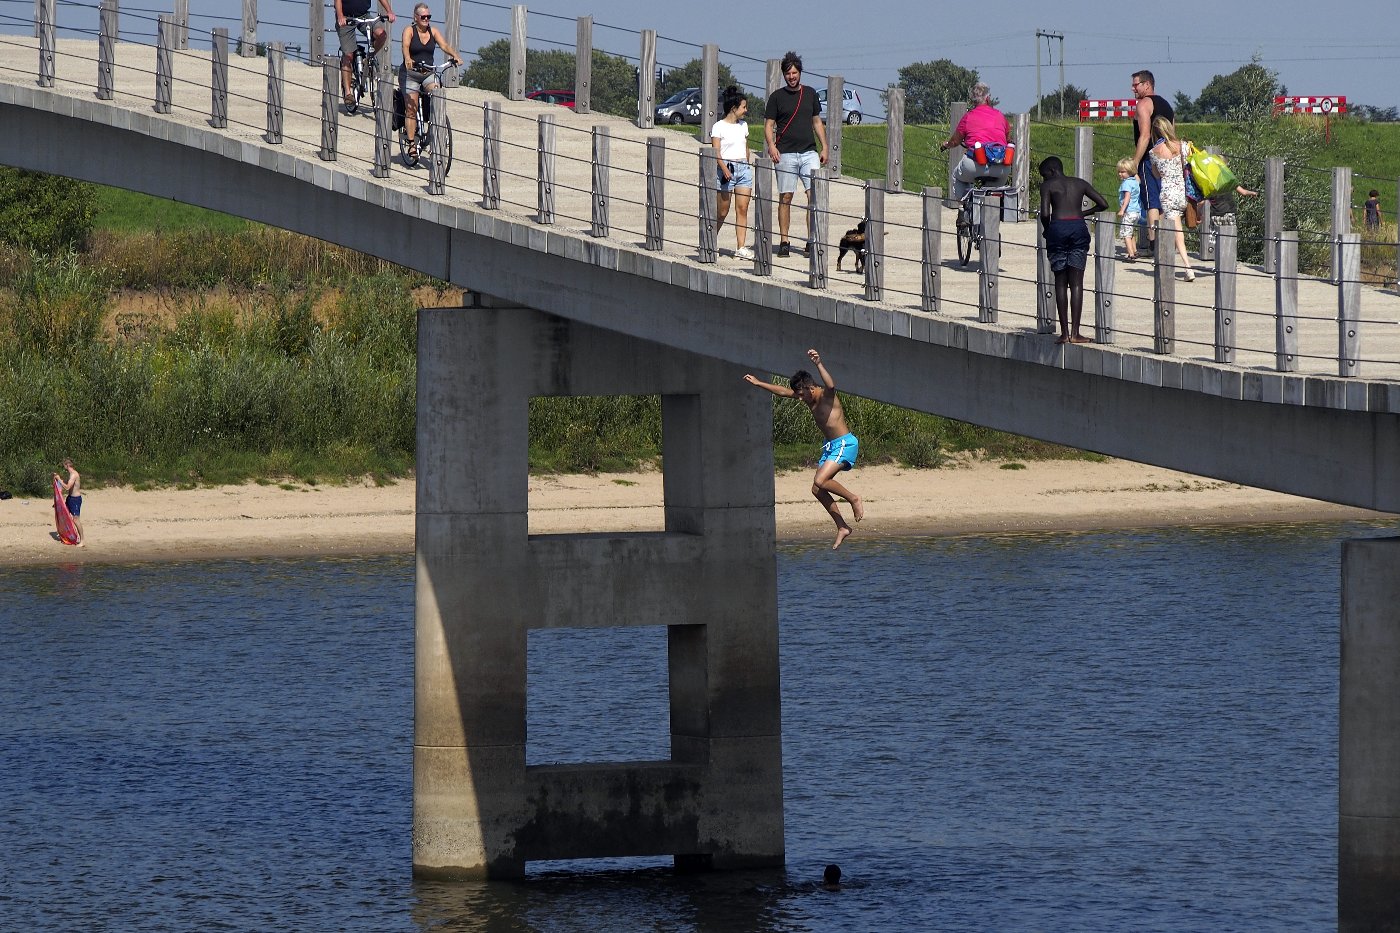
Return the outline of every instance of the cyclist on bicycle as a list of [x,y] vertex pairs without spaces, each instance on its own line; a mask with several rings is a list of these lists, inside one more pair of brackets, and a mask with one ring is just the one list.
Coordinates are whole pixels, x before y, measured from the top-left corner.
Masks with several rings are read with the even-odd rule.
[[[371,0],[334,0],[336,26],[341,48],[341,70],[343,99],[348,108],[356,105],[352,86],[352,69],[357,43],[357,28],[353,20],[368,13],[371,5]],[[388,33],[384,25],[376,24],[371,35],[372,48],[377,52],[387,43]],[[391,24],[395,19],[389,0],[378,0],[379,7]]]
[[[959,122],[948,139],[938,147],[943,151],[959,145],[965,147],[964,155],[955,168],[953,176],[953,198],[960,201],[968,192],[977,178],[991,179],[1002,185],[1008,184],[1013,169],[1007,156],[1009,139],[1007,118],[990,104],[991,96],[987,85],[979,82],[971,88],[969,102],[972,106]],[[977,158],[980,149],[983,158]]]
[[431,25],[431,15],[427,4],[420,2],[414,6],[413,21],[404,31],[402,37],[403,61],[400,71],[400,89],[404,99],[405,127],[410,157],[416,157],[418,151],[417,132],[417,106],[420,93],[429,92],[440,83],[433,71],[437,49],[441,48],[457,67],[462,64],[461,58],[437,28]]

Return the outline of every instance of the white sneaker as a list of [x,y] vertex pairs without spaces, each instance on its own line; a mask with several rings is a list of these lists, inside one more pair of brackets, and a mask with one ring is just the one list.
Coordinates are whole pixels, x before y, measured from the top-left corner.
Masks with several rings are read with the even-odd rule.
[[753,260],[755,257],[753,250],[747,247],[740,247],[734,253],[734,257],[743,260]]

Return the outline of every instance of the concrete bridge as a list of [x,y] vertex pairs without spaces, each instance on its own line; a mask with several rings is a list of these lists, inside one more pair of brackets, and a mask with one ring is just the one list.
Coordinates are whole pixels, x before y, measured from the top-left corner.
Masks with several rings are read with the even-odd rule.
[[[936,189],[907,194],[834,176],[824,180],[818,246],[810,260],[772,258],[771,196],[758,202],[759,259],[746,264],[714,251],[698,143],[688,137],[460,87],[444,97],[455,140],[453,166],[408,170],[386,158],[387,116],[338,114],[334,68],[227,56],[226,35],[182,49],[178,17],[158,26],[159,44],[128,40],[114,13],[100,40],[56,34],[52,0],[41,0],[41,35],[0,34],[0,163],[124,187],[208,207],[339,243],[462,285],[467,306],[419,315],[418,549],[414,871],[427,876],[518,875],[529,859],[671,853],[682,864],[729,866],[780,864],[783,854],[770,399],[740,382],[743,371],[787,372],[817,345],[851,393],[1124,458],[1351,505],[1400,513],[1400,297],[1361,286],[1346,260],[1336,282],[1294,275],[1286,248],[1274,254],[1279,273],[1240,268],[1229,304],[1210,280],[1179,283],[1166,259],[1115,273],[1111,253],[1096,258],[1098,344],[1053,344],[1034,223],[1002,223],[1002,260],[961,269],[950,258],[951,223]],[[1343,560],[1339,905],[1344,923],[1400,915],[1400,541],[1351,542]],[[673,757],[667,762],[525,767],[525,642],[529,628],[662,624],[669,627]],[[526,401],[536,394],[661,394],[666,456],[664,531],[641,535],[529,536],[526,517]],[[841,231],[864,215],[880,219],[884,235],[863,278],[836,272],[829,260]],[[1222,315],[1235,319],[1230,340],[1217,337]]]

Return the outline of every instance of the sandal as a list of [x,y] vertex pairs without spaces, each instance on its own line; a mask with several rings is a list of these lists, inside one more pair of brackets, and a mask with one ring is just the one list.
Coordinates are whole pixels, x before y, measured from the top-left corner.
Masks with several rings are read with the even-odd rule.
[[416,160],[419,154],[419,143],[417,139],[410,139],[407,144],[407,150],[408,158]]

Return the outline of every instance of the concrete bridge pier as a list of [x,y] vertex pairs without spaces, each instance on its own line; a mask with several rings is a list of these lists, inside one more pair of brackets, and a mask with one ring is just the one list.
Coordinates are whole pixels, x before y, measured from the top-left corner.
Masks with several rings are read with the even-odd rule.
[[[775,544],[770,397],[747,386],[735,366],[519,307],[484,307],[420,310],[418,331],[417,544],[413,861],[416,876],[443,878],[519,877],[530,860],[672,854],[679,867],[780,866],[784,859]],[[645,626],[668,629],[671,747],[669,760],[526,766],[526,634],[535,628]],[[527,528],[527,405],[533,395],[661,395],[664,455],[664,530],[632,534],[528,535]]]
[[1350,540],[1343,546],[1339,747],[1338,924],[1340,932],[1400,930],[1400,538]]

